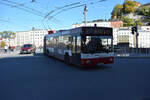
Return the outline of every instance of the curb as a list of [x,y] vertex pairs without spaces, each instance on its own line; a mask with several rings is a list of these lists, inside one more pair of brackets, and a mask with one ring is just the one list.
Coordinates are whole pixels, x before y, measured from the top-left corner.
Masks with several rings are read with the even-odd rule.
[[115,58],[123,58],[132,59],[136,59],[134,58],[139,59],[144,58],[145,59],[149,59],[150,57],[150,56],[130,56],[126,57],[128,56],[123,56],[121,57],[115,56]]

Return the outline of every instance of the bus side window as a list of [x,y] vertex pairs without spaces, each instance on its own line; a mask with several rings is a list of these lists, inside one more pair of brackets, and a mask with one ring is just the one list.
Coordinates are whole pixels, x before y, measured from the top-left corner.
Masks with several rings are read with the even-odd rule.
[[71,45],[72,41],[71,39],[73,38],[70,36],[68,36],[68,42],[67,47],[68,45],[67,49],[72,50],[72,43]]
[[44,41],[46,41],[46,45],[48,48],[49,44],[49,40],[48,39]]
[[64,35],[63,37],[64,49],[71,50],[71,43],[70,38],[72,37],[69,35]]
[[81,36],[77,36],[77,41],[76,45],[77,49],[77,53],[81,53]]
[[72,37],[72,53],[75,53],[75,37]]
[[63,36],[59,36],[58,47],[61,49],[63,49],[64,46],[63,41]]
[[53,37],[50,37],[50,41],[49,46],[52,47],[53,47]]

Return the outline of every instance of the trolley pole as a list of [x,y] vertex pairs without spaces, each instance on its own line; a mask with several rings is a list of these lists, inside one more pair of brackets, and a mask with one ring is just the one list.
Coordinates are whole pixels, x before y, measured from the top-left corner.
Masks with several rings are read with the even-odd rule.
[[86,16],[88,10],[86,4],[85,5],[84,10],[83,15],[84,13],[84,19],[85,27],[87,23]]

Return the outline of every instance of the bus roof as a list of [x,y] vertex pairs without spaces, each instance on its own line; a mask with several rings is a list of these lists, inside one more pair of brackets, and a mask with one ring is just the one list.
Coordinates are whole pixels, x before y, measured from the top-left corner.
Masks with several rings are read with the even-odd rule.
[[68,34],[75,34],[80,33],[82,36],[82,34],[91,35],[95,35],[108,36],[112,36],[113,34],[112,35],[113,31],[112,28],[108,27],[93,27],[89,26],[87,27],[81,27],[65,30],[60,30],[56,31],[56,33],[46,35],[46,37],[52,36],[56,37],[54,36],[58,36]]

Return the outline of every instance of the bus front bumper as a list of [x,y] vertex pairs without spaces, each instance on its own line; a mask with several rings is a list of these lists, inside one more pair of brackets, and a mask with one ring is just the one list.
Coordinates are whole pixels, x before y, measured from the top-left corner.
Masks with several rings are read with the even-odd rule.
[[81,66],[85,67],[88,66],[99,66],[105,64],[109,64],[114,63],[114,57],[106,57],[102,58],[98,58],[86,59],[81,59]]

